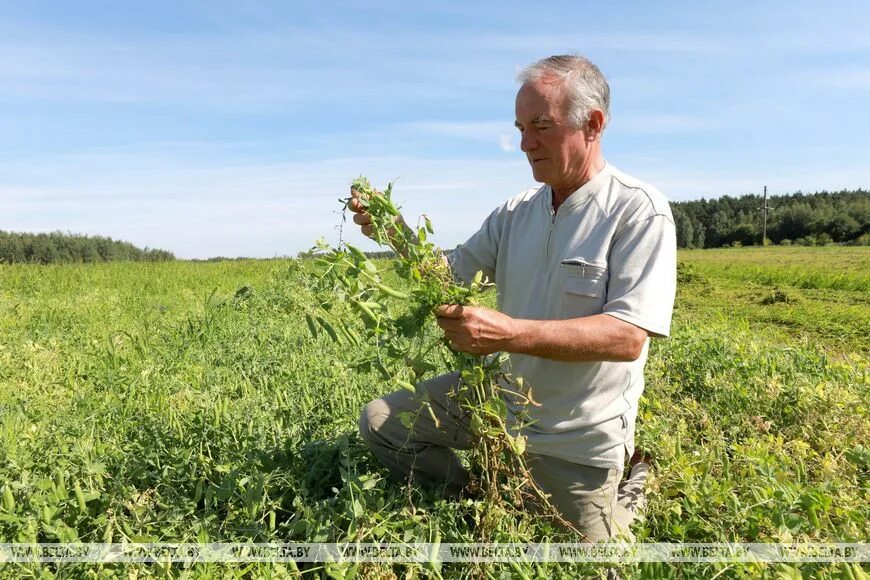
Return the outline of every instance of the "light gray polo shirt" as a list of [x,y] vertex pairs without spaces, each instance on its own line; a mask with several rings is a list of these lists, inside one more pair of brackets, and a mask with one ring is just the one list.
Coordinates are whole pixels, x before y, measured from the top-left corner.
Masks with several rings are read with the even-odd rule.
[[[469,282],[479,270],[496,285],[499,311],[516,318],[541,320],[570,319],[605,313],[641,327],[654,336],[668,336],[676,285],[676,239],[672,215],[666,199],[658,190],[607,165],[594,178],[576,191],[554,213],[550,186],[527,190],[508,200],[489,215],[477,233],[448,257],[457,277]],[[509,374],[522,377],[541,406],[526,408],[533,425],[525,428],[529,451],[596,467],[621,467],[634,446],[634,426],[644,382],[643,373],[649,345],[648,339],[638,360],[631,362],[563,362],[528,355],[510,354]],[[515,406],[508,400],[511,422]]]

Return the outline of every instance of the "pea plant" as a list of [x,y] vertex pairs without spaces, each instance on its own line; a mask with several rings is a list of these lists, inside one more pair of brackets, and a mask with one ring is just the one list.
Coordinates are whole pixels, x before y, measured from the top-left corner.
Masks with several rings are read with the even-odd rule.
[[[460,382],[455,394],[459,406],[466,412],[475,445],[468,455],[471,476],[467,492],[481,498],[485,506],[478,530],[482,542],[490,539],[500,519],[532,502],[539,507],[539,511],[575,533],[580,533],[553,508],[544,492],[533,482],[525,458],[526,439],[516,427],[509,427],[506,397],[520,410],[516,415],[518,424],[528,421],[527,408],[536,404],[529,389],[518,376],[515,380],[502,371],[505,355],[482,357],[454,350],[433,324],[436,308],[443,304],[476,305],[490,285],[479,271],[469,284],[457,283],[443,252],[428,237],[434,233],[430,219],[423,215],[415,228],[406,224],[392,198],[392,183],[382,192],[375,190],[367,179],[361,176],[351,184],[372,221],[372,238],[395,253],[393,260],[374,262],[359,249],[341,240],[336,248],[319,241],[315,255],[316,266],[306,279],[316,298],[316,308],[305,316],[311,333],[325,332],[331,339],[355,349],[369,348],[367,363],[377,370],[388,384],[413,392],[421,403],[417,412],[400,418],[410,430],[419,413],[429,413],[437,427],[438,421],[425,390],[416,386],[436,369],[436,360],[459,372]],[[400,290],[387,283],[398,278]],[[350,198],[341,200],[347,209]]]

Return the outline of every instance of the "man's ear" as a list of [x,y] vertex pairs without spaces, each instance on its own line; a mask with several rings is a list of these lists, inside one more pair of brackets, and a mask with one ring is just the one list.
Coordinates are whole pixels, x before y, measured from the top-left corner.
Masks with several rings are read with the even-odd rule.
[[604,113],[599,109],[593,109],[590,113],[586,125],[587,140],[593,141],[600,138],[602,133],[603,133],[605,120]]

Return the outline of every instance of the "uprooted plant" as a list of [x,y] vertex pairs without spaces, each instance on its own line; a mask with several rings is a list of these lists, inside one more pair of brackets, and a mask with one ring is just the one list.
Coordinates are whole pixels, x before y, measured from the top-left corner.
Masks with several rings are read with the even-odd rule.
[[[374,354],[364,363],[376,368],[388,384],[416,392],[416,384],[437,368],[432,362],[439,359],[461,374],[456,402],[467,412],[475,443],[469,455],[471,477],[468,487],[482,496],[485,507],[477,532],[483,542],[489,540],[501,517],[524,507],[529,499],[541,507],[544,514],[570,530],[578,531],[561,517],[532,479],[524,457],[526,440],[516,425],[509,427],[506,397],[522,411],[515,413],[518,425],[527,420],[526,407],[537,404],[521,378],[512,379],[503,372],[503,358],[477,356],[453,350],[440,332],[433,332],[434,309],[443,304],[474,305],[490,285],[479,271],[470,285],[457,283],[443,254],[427,237],[434,232],[429,218],[422,215],[416,228],[405,225],[391,197],[392,183],[382,192],[373,189],[368,180],[360,176],[352,185],[372,221],[372,239],[396,252],[395,258],[380,266],[357,248],[341,240],[335,249],[320,241],[317,247],[315,273],[308,276],[308,283],[317,297],[317,311],[305,315],[312,333],[326,332],[333,340],[356,347],[366,344],[374,346]],[[437,426],[438,420],[422,388],[418,413],[429,413]],[[395,275],[403,280],[406,289],[398,290],[387,285],[384,279]],[[413,430],[414,416],[401,418]]]

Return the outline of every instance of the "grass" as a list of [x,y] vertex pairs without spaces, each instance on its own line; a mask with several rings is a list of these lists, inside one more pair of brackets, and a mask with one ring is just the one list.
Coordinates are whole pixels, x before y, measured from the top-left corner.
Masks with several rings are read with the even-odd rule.
[[[390,483],[354,433],[361,405],[390,388],[357,364],[367,351],[351,353],[323,337],[311,338],[304,319],[311,300],[299,284],[299,264],[288,260],[213,263],[115,264],[80,266],[0,266],[0,486],[11,491],[15,506],[0,508],[0,542],[63,541],[386,541],[406,539],[460,542],[472,539],[479,504],[447,502],[431,491]],[[640,541],[867,541],[870,517],[867,347],[870,311],[865,295],[870,254],[866,248],[764,248],[681,252],[680,288],[671,339],[654,341],[647,369],[648,387],[639,413],[638,444],[656,455],[647,517],[633,528]],[[205,576],[294,574],[292,567],[271,564],[174,566],[108,565],[6,565],[0,566],[0,576]],[[796,573],[824,577],[849,577],[856,569],[825,565],[679,565],[641,564],[622,568],[626,577],[778,577]],[[310,566],[307,573],[337,577],[356,571],[365,576],[407,575],[461,577],[475,572],[465,565],[437,567]],[[554,531],[530,515],[503,522],[500,538],[538,540]],[[604,567],[540,565],[523,568],[530,576],[563,577],[604,573]],[[489,569],[493,576],[517,572],[500,564]]]

